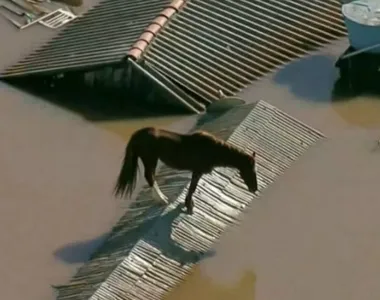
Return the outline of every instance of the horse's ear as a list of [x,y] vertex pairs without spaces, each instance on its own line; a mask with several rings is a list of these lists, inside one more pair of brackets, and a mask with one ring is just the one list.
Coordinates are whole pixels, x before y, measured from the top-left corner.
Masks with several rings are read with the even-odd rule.
[[252,157],[255,158],[256,154],[255,150],[254,152],[253,150]]

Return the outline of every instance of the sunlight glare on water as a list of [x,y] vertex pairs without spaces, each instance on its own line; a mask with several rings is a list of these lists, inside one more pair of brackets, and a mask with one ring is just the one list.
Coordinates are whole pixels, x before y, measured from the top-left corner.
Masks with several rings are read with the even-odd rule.
[[[203,273],[200,264],[194,267],[193,272],[176,288],[165,297],[164,300],[232,300],[255,300],[255,286],[256,278],[255,274],[251,271],[242,272],[236,282],[232,282],[229,284],[222,284],[215,281],[208,275]],[[226,272],[228,272],[228,268],[226,268]]]
[[380,127],[380,98],[372,96],[361,96],[350,99],[347,101],[340,101],[333,104],[333,108],[336,113],[348,123],[352,125],[364,128],[376,128]]

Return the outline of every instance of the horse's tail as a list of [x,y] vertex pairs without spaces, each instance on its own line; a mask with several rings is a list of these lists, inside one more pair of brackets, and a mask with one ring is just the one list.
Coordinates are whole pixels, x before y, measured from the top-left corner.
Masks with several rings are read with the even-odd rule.
[[136,178],[138,167],[138,156],[134,148],[135,143],[134,136],[132,136],[126,148],[122,167],[119,174],[114,190],[114,194],[116,197],[120,197],[126,194],[130,197],[136,185]]

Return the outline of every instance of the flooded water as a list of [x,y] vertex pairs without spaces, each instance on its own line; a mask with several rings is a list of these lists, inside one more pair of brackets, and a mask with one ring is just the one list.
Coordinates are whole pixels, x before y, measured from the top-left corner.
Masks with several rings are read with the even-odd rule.
[[163,299],[166,300],[211,300],[231,300],[235,299],[244,300],[254,300],[256,276],[252,271],[243,272],[238,278],[237,282],[221,283],[215,280],[202,269],[202,265],[197,265],[194,269],[192,274],[186,277],[186,280],[184,281]]
[[335,112],[348,123],[357,126],[365,128],[376,128],[380,127],[380,98],[372,96],[363,96],[359,97],[353,98],[346,101],[341,101],[333,104],[333,108]]
[[143,127],[149,126],[153,126],[161,128],[165,128],[178,121],[182,120],[185,117],[181,115],[176,115],[174,116],[154,116],[135,118],[130,118],[122,120],[112,121],[107,121],[97,122],[96,124],[100,127],[116,134],[122,138],[123,140],[128,141],[131,135],[137,130]]
[[333,104],[333,108],[336,113],[348,123],[358,127],[367,128],[376,128],[380,127],[380,97],[370,96],[361,96],[350,99],[347,101],[343,101],[337,102]]

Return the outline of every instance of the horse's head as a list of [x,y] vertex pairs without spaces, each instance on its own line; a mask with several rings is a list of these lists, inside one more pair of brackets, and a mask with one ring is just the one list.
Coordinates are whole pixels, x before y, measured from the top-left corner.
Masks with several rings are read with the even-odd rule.
[[248,163],[244,164],[240,169],[240,173],[241,177],[244,181],[248,188],[250,192],[255,193],[258,189],[258,183],[256,170],[256,166],[255,157],[256,153],[254,151],[252,155],[248,157]]

